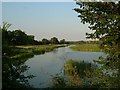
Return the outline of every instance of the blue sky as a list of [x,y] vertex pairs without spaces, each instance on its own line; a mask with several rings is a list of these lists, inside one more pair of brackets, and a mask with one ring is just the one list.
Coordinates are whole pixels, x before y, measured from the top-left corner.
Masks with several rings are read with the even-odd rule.
[[2,24],[2,2],[0,2],[0,27]]
[[12,24],[11,28],[10,28],[11,30],[20,29],[28,34],[31,34],[35,36],[35,39],[40,40],[44,38],[50,39],[50,38],[54,37],[54,36],[58,38],[59,40],[64,38],[65,39],[70,41],[77,40],[85,40],[85,34],[86,32],[90,32],[89,28],[88,30],[88,25],[85,25],[81,23],[79,18],[77,17],[78,15],[73,9],[77,7],[80,7],[74,2],[3,2],[2,5],[2,21],[4,21]]

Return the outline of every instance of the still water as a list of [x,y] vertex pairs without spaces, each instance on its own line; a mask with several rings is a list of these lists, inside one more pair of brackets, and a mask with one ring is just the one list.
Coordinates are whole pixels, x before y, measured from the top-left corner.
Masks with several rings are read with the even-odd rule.
[[63,72],[63,68],[64,64],[66,61],[71,59],[77,61],[84,61],[82,60],[89,62],[93,62],[93,60],[97,60],[99,56],[103,56],[106,55],[102,52],[84,52],[74,51],[72,50],[68,47],[63,47],[59,48],[54,50],[55,51],[44,53],[46,54],[40,55],[36,55],[32,58],[26,61],[25,64],[29,66],[30,67],[29,70],[24,73],[24,75],[32,75],[37,76],[29,80],[29,83],[35,87],[36,88],[44,88],[51,87],[52,85],[52,80],[51,82],[52,76],[53,76],[57,74],[61,74],[62,76]]

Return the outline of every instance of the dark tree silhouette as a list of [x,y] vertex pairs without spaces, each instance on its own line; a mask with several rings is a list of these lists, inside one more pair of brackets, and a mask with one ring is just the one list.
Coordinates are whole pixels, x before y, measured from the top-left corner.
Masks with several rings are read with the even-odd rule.
[[50,42],[52,43],[50,44],[59,44],[59,42],[57,38],[56,37],[52,37],[54,38],[51,38]]
[[42,44],[49,44],[50,43],[49,40],[45,39],[42,39]]
[[[89,28],[94,32],[90,34],[87,33],[87,38],[98,39],[100,40],[101,44],[101,46],[105,51],[108,55],[106,58],[100,58],[99,62],[97,63],[102,64],[102,68],[101,66],[97,71],[96,69],[96,76],[94,76],[94,81],[101,87],[120,87],[120,1],[118,2],[83,2],[77,1],[77,4],[81,7],[79,8],[75,8],[74,10],[79,13],[78,17],[80,18],[81,22],[85,24],[85,23],[89,23]],[[106,72],[103,72],[104,71]]]

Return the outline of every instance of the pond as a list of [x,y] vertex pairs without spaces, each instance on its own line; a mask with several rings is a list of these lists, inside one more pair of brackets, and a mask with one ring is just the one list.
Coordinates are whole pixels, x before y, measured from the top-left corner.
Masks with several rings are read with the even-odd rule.
[[69,48],[69,46],[67,47],[63,47],[53,50],[55,51],[44,53],[46,54],[40,55],[36,55],[32,58],[26,61],[25,64],[29,66],[30,67],[29,70],[28,70],[23,74],[26,75],[32,75],[37,76],[29,80],[30,81],[28,82],[36,88],[44,88],[51,87],[52,85],[52,80],[51,82],[52,76],[53,76],[57,74],[61,74],[62,76],[63,72],[63,68],[64,64],[66,61],[71,59],[77,61],[84,61],[82,60],[89,62],[93,62],[93,60],[97,60],[99,56],[103,56],[106,55],[102,52],[84,52],[74,51]]

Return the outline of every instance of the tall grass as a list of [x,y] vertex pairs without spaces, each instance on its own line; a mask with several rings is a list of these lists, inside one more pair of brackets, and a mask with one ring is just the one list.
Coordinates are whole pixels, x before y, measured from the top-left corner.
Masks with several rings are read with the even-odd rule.
[[91,73],[96,66],[91,63],[83,61],[78,62],[73,60],[71,60],[67,61],[64,65],[64,73],[69,75],[73,75],[77,74],[82,78],[88,75],[86,75],[87,73],[86,72],[90,71]]
[[[65,78],[64,76],[60,76],[60,75],[54,77],[53,80],[54,81],[53,84],[54,88],[55,86],[57,87],[59,86],[60,87],[64,85],[63,89],[64,88],[81,88],[86,87],[84,88],[89,87],[94,87],[92,86],[91,85],[91,79],[93,78],[94,70],[95,70],[97,66],[91,63],[83,61],[78,62],[73,60],[68,60],[64,65],[64,72]],[[65,84],[62,84],[63,83]]]
[[74,46],[69,47],[72,49],[76,51],[80,51],[89,52],[102,52],[102,49],[100,49],[98,44],[78,44]]

